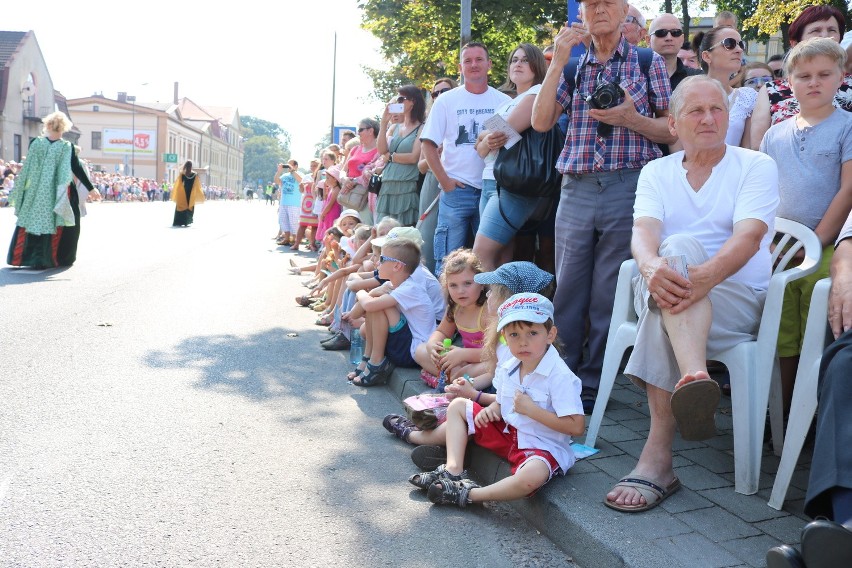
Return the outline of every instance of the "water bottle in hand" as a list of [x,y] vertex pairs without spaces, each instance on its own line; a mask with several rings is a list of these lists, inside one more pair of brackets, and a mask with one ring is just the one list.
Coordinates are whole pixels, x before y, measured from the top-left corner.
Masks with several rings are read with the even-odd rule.
[[[436,389],[438,393],[445,393],[446,379],[447,379],[446,372],[441,368]],[[449,338],[445,338],[443,341],[443,349],[441,353],[442,356],[447,354],[450,349],[452,345],[452,340]]]

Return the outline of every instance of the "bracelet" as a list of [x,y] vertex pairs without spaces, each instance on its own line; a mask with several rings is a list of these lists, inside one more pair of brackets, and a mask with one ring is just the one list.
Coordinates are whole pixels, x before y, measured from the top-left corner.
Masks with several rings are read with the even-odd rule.
[[483,394],[483,391],[478,391],[478,393],[474,400],[475,403],[478,403],[482,394]]

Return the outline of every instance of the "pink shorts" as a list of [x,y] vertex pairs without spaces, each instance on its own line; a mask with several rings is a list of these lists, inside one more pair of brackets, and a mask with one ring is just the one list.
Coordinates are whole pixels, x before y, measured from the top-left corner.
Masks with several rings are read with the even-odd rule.
[[484,408],[474,401],[469,401],[467,407],[467,418],[469,434],[472,434],[477,445],[484,447],[507,460],[511,467],[511,472],[513,476],[519,468],[531,460],[541,460],[548,465],[551,477],[560,470],[559,464],[548,451],[536,449],[518,449],[517,430],[512,426],[508,425],[502,420],[489,422],[486,426],[481,428],[475,425],[474,419]]

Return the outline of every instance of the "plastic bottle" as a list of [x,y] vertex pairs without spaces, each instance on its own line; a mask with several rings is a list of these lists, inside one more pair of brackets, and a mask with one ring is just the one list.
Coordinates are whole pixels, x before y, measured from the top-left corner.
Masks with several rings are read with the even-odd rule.
[[[445,393],[446,379],[447,379],[445,371],[441,369],[436,389],[438,393]],[[452,346],[452,339],[446,337],[443,341],[443,348],[441,352],[442,356],[447,354]]]
[[359,330],[357,329],[352,329],[350,337],[350,362],[355,365],[357,365],[361,362],[363,355],[363,345]]

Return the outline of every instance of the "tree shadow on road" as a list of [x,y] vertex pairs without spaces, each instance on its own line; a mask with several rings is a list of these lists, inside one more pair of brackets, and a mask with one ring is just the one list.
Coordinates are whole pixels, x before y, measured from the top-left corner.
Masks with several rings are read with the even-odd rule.
[[202,374],[195,387],[238,395],[253,400],[260,401],[297,394],[302,398],[328,395],[327,382],[332,369],[337,369],[343,360],[338,354],[333,361],[328,361],[330,353],[320,349],[318,342],[328,336],[320,330],[304,332],[292,337],[292,331],[282,328],[273,328],[247,336],[225,335],[197,336],[188,338],[168,349],[149,351],[144,360],[150,367],[191,369]]

